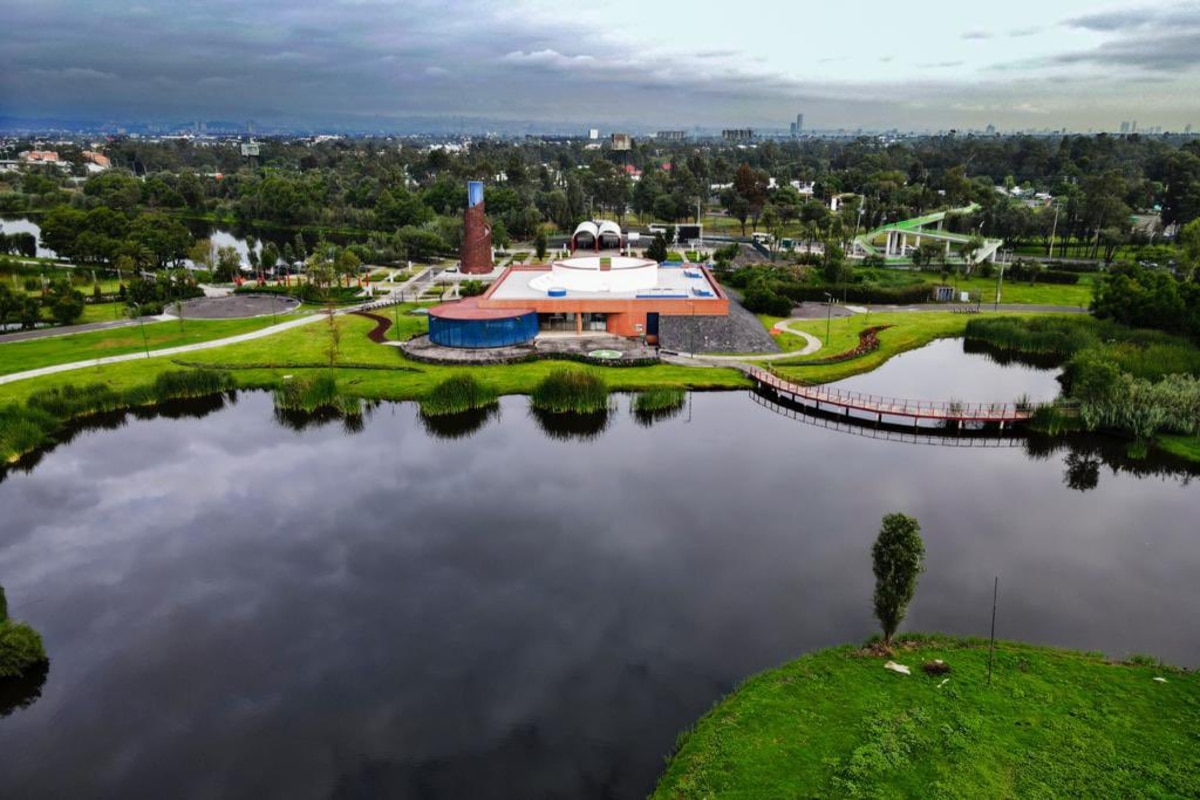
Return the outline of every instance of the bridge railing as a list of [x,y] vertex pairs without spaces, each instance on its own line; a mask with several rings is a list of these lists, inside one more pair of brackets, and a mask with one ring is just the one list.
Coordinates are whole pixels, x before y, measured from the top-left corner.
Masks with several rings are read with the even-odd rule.
[[752,366],[747,372],[753,378],[763,384],[812,401],[880,414],[912,417],[972,420],[1008,420],[1026,418],[1032,414],[1032,408],[1023,408],[1013,403],[967,403],[955,401],[932,401],[910,400],[840,389],[826,386],[804,386],[787,381],[768,371]]

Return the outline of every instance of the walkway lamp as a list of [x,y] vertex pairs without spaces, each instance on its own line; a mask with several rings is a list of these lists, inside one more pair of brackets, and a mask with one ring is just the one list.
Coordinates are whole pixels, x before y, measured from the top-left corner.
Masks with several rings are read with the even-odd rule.
[[834,298],[830,293],[826,292],[824,294],[827,299],[827,330],[825,340],[825,346],[829,345],[831,322],[831,315]]

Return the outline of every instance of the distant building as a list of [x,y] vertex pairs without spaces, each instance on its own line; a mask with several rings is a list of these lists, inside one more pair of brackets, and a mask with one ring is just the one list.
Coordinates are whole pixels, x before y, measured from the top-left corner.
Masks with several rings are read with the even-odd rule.
[[599,140],[599,129],[591,128],[589,131],[588,138],[591,140]]
[[257,157],[260,153],[260,147],[259,143],[251,141],[240,145],[240,152],[243,157]]
[[802,134],[803,131],[804,115],[801,113],[796,115],[796,120],[794,124],[794,135],[798,136]]
[[1122,121],[1120,124],[1120,130],[1119,128],[1121,134],[1130,134],[1130,121]]
[[612,133],[610,141],[612,150],[617,151],[627,151],[631,149],[632,145],[632,138],[629,134],[623,133]]
[[1184,135],[1191,135],[1193,131],[1193,125],[1190,123],[1185,126],[1184,131]]
[[667,130],[663,131],[658,131],[655,138],[660,140],[677,141],[681,141],[685,139],[687,135],[687,132],[683,130]]
[[27,163],[56,163],[60,161],[59,154],[55,151],[47,151],[36,150],[32,151],[26,151],[19,154],[19,159]]
[[726,141],[733,142],[741,142],[752,141],[755,136],[754,130],[750,128],[742,129],[723,129],[721,133],[721,138]]

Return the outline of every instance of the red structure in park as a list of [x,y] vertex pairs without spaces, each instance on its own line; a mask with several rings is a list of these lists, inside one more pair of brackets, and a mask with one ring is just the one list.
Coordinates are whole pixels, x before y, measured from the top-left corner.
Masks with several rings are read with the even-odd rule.
[[463,242],[461,252],[461,272],[468,274],[487,274],[493,270],[491,229],[486,219],[483,195],[483,182],[471,181],[468,185],[468,206],[465,212]]

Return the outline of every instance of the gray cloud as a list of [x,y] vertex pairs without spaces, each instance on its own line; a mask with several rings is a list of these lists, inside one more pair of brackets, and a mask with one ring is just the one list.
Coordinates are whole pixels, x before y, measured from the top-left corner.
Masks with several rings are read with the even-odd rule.
[[1148,7],[1088,15],[1067,20],[1063,24],[1068,27],[1109,34],[1113,37],[1090,50],[1065,53],[1049,59],[1050,63],[1063,65],[1086,64],[1111,67],[1129,67],[1158,72],[1189,70],[1200,64],[1200,7],[1177,6],[1165,8]]
[[[0,110],[11,116],[52,116],[315,121],[333,118],[398,121],[431,116],[628,124],[770,124],[787,116],[781,109],[801,110],[830,126],[965,125],[963,104],[984,108],[977,113],[1023,119],[1030,108],[1054,108],[1054,88],[1038,82],[1013,95],[1007,83],[973,81],[951,71],[965,62],[950,60],[919,65],[947,76],[944,81],[907,81],[899,93],[883,67],[877,80],[850,81],[833,65],[808,74],[783,73],[751,54],[722,48],[682,53],[639,48],[600,32],[588,36],[566,35],[558,22],[500,11],[490,0],[406,0],[401,4],[368,0],[290,0],[268,7],[231,0],[179,4],[170,0],[143,0],[134,8],[119,0],[9,0],[0,34]],[[1190,65],[1185,30],[1174,30],[1175,41],[1149,26],[1117,37],[1092,51],[1061,54],[1040,64],[1117,66],[1153,63],[1156,70]],[[1158,27],[1187,14],[1187,8],[1158,11]],[[1079,106],[1078,98],[1064,93],[1058,100],[1068,114]],[[597,105],[597,92],[617,102]],[[1033,27],[1009,36],[1037,32]]]
[[1105,32],[1120,31],[1141,28],[1151,23],[1155,17],[1155,12],[1149,9],[1142,8],[1100,13],[1088,15],[1068,20],[1063,24],[1069,27]]
[[961,38],[965,40],[984,40],[993,38],[993,34],[985,31],[970,31],[962,34]]

